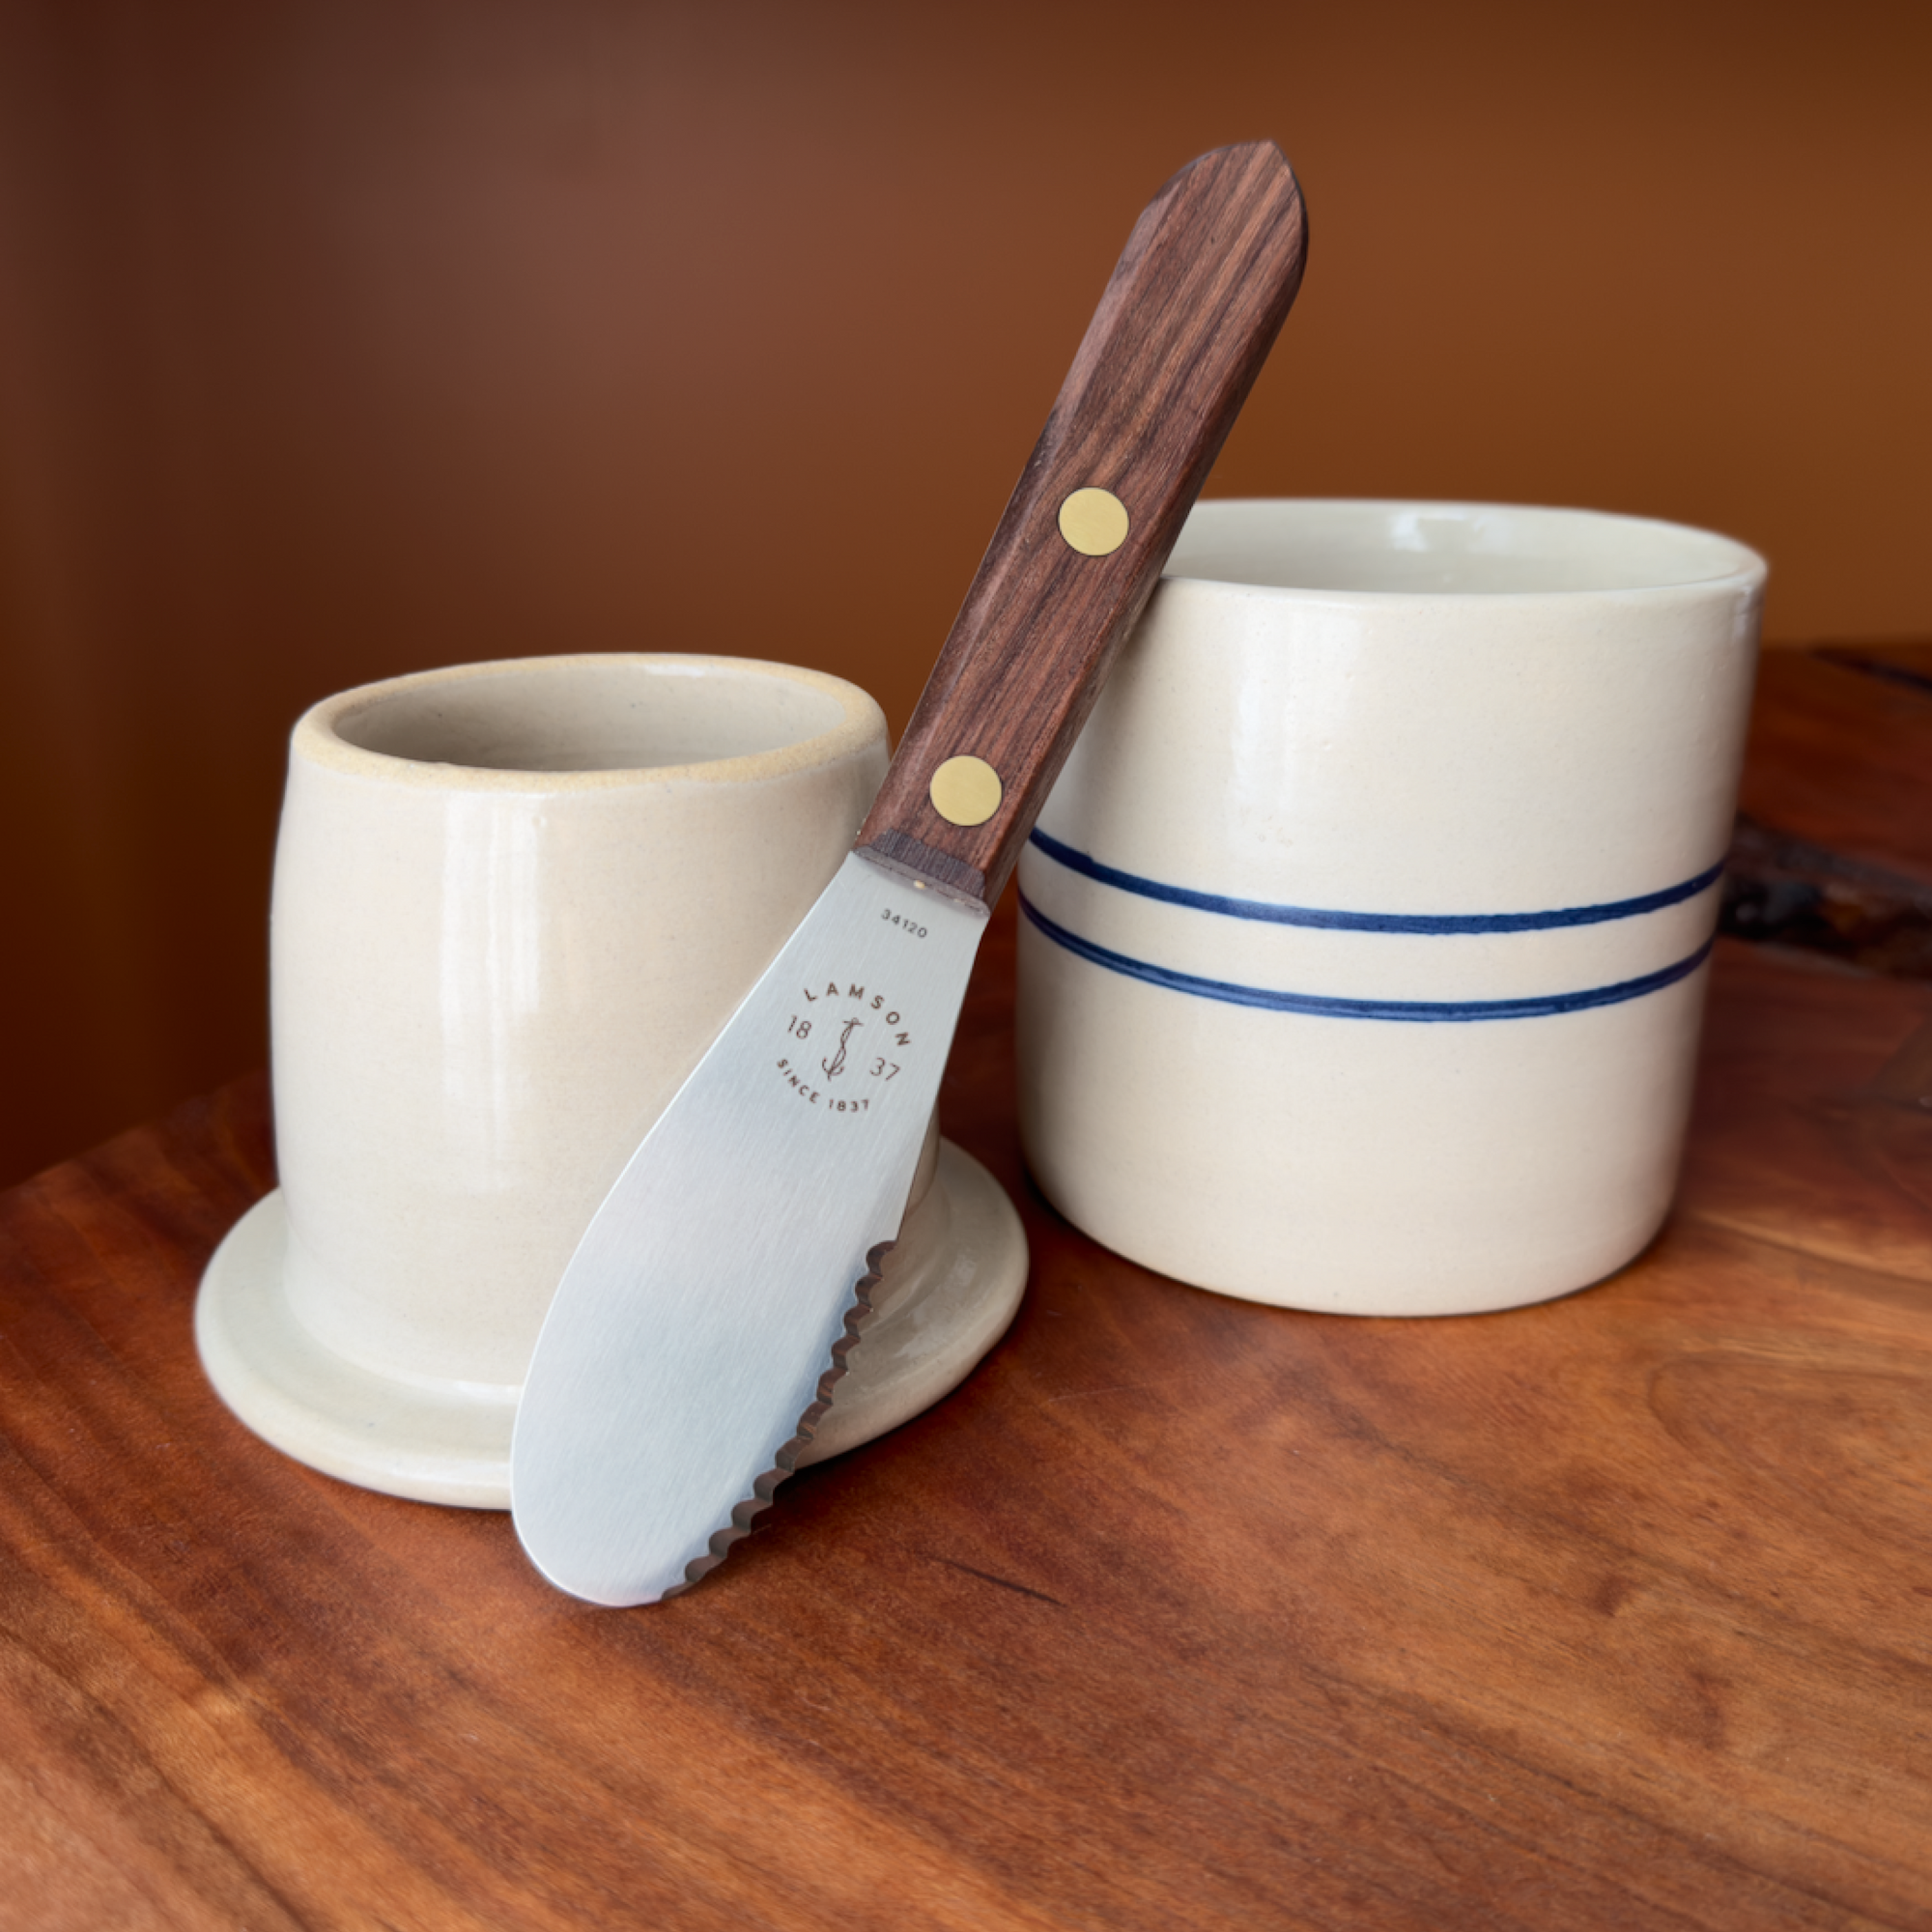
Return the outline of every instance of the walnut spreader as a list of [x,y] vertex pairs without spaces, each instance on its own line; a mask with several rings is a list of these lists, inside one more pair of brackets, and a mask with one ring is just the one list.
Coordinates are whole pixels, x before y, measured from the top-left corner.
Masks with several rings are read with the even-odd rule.
[[1307,238],[1298,185],[1276,146],[1257,141],[1206,154],[1169,181],[1138,220],[973,582],[853,852],[648,1134],[600,1208],[563,1276],[538,1341],[519,1408],[511,1458],[512,1511],[526,1552],[551,1582],[588,1601],[619,1606],[659,1601],[713,1569],[762,1510],[825,1414],[869,1309],[868,1288],[899,1224],[973,961],[989,913],[1119,650],[1137,618],[1299,288]]

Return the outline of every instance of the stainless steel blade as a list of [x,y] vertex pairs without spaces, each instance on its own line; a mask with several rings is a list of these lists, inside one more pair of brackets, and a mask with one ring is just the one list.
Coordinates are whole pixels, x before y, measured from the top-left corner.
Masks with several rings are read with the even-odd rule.
[[774,1474],[819,1389],[874,1245],[896,1236],[986,913],[853,853],[633,1156],[570,1262],[543,1328],[516,1420],[511,1460],[512,1511],[526,1553],[551,1582],[593,1603],[621,1606],[657,1601],[715,1561],[713,1538]]

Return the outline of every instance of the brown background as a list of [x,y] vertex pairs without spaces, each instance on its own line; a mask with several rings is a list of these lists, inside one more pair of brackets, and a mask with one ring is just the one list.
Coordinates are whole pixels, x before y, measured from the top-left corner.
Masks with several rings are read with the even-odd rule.
[[1314,241],[1304,294],[1209,492],[1436,496],[1570,501],[1681,518],[1735,532],[1773,558],[1772,639],[1874,639],[1932,632],[1925,532],[1932,327],[1932,12],[1915,5],[1378,4],[592,5],[590,0],[270,0],[230,4],[0,6],[0,774],[8,913],[0,961],[0,1182],[17,1177],[263,1058],[266,895],[285,730],[302,705],[340,686],[435,664],[538,651],[639,648],[736,652],[813,663],[865,682],[900,726],[1122,240],[1151,189],[1196,151],[1263,132],[1281,140],[1307,188]]

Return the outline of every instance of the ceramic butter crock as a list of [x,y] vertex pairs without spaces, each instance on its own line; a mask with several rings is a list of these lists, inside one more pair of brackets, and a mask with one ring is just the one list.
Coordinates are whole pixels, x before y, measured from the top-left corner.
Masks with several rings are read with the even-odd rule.
[[[803,668],[734,659],[637,655],[547,658],[440,669],[350,692],[318,704],[296,726],[276,864],[271,936],[272,1072],[281,1187],[237,1227],[210,1265],[196,1312],[201,1355],[216,1389],[245,1422],[286,1452],[353,1482],[430,1500],[506,1508],[508,1445],[519,1390],[548,1302],[581,1233],[630,1153],[841,861],[887,764],[883,715],[856,686]],[[1009,1204],[982,1169],[938,1138],[935,1123],[874,1321],[814,1447],[821,1456],[896,1424],[954,1384],[1005,1327],[1025,1280],[1025,1245]],[[760,1176],[745,1174],[743,1213],[758,1213]]]
[[1585,1286],[1627,1263],[1659,1229],[1674,1186],[1753,671],[1764,564],[1736,542],[1662,523],[1573,511],[1427,503],[1214,501],[1196,508],[1151,605],[1046,806],[1022,862],[1019,1024],[1023,1135],[1034,1173],[1056,1207],[1110,1248],[1186,1282],[1265,1302],[1361,1314],[1430,1315],[1508,1307]]

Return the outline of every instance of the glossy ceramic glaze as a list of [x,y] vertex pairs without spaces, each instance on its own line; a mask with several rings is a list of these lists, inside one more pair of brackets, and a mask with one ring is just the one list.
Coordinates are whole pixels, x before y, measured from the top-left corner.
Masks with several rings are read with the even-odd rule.
[[1576,1289],[1622,1265],[1652,1237],[1672,1193],[1753,672],[1763,562],[1730,540],[1667,525],[1580,512],[1463,505],[1217,501],[1197,507],[1148,612],[1054,791],[1021,866],[1020,1022],[1023,1134],[1040,1185],[1073,1221],[1122,1253],[1194,1284],[1282,1305],[1376,1314],[1438,1314],[1509,1306]]
[[[853,685],[807,669],[740,660],[642,655],[542,659],[444,669],[344,694],[313,708],[296,727],[276,866],[271,939],[272,1051],[280,1193],[252,1213],[211,1265],[197,1317],[203,1358],[223,1398],[276,1446],[354,1481],[429,1499],[504,1506],[506,1448],[518,1392],[551,1293],[583,1227],[629,1154],[842,859],[886,769],[885,723],[875,703]],[[969,1350],[962,1339],[1015,1301],[1026,1265],[1016,1217],[981,1169],[952,1164],[975,1203],[952,1213],[934,1129],[899,1274],[953,1273],[949,1226],[976,1231],[978,1306],[940,1336],[928,1318],[917,1391],[926,1403],[957,1380],[1005,1322]],[[865,1432],[864,1383],[855,1375],[840,1427]],[[758,1176],[745,1176],[744,1212],[758,1212]]]

